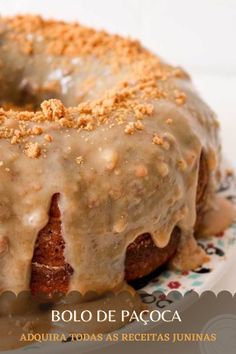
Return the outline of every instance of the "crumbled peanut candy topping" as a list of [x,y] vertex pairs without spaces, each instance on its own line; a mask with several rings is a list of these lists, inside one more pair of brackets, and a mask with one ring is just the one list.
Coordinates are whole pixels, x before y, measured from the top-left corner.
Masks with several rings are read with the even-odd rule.
[[33,158],[38,158],[40,156],[41,152],[41,150],[38,143],[34,143],[30,142],[26,144],[25,153],[28,157]]
[[77,23],[68,24],[61,21],[44,20],[39,16],[17,16],[13,18],[6,18],[2,20],[4,24],[10,28],[7,35],[7,38],[20,44],[20,48],[25,54],[32,55],[36,49],[34,37],[38,42],[45,40],[46,52],[51,55],[75,57],[76,56],[84,57],[92,55],[107,63],[111,64],[113,68],[118,68],[122,65],[127,64],[135,64],[136,68],[144,78],[141,72],[149,73],[153,78],[153,69],[155,69],[155,77],[165,80],[169,76],[181,77],[186,75],[178,68],[173,68],[168,65],[160,64],[160,60],[142,47],[139,41],[121,37],[117,35],[111,35],[103,31],[98,31],[81,25]]
[[76,159],[76,163],[79,165],[83,163],[84,161],[83,157],[82,156],[78,156]]
[[[38,125],[47,121],[56,122],[62,127],[90,131],[103,124],[108,124],[112,127],[114,123],[124,126],[124,133],[130,135],[136,132],[145,130],[144,118],[151,117],[154,113],[153,101],[161,99],[169,99],[179,105],[184,104],[186,99],[185,94],[175,89],[166,91],[158,82],[165,82],[174,78],[188,77],[181,69],[172,67],[162,62],[158,58],[142,47],[138,41],[123,38],[116,35],[110,35],[103,31],[98,31],[75,24],[67,24],[63,22],[45,21],[37,16],[17,16],[13,18],[2,19],[2,26],[7,28],[5,35],[7,41],[14,42],[25,55],[32,56],[38,53],[37,44],[43,40],[45,55],[72,57],[94,57],[108,65],[116,71],[128,66],[129,70],[127,81],[118,83],[114,88],[108,90],[98,99],[83,102],[75,107],[65,108],[60,100],[52,99],[41,103],[41,111],[34,112],[26,104],[25,111],[19,111],[18,107],[6,103],[0,111],[0,138],[5,138],[10,140],[12,144],[23,143],[29,143],[26,138],[44,134],[43,127],[29,127],[28,122],[33,122]],[[19,120],[19,129],[10,129],[1,125],[9,117]],[[45,141],[52,142],[53,138],[45,134]],[[32,151],[26,146],[25,151]],[[37,158],[41,155],[36,152]]]
[[[180,69],[163,63],[160,59],[141,46],[140,42],[114,35],[110,35],[103,31],[97,31],[82,26],[76,23],[72,24],[67,24],[63,22],[45,21],[37,16],[17,16],[13,18],[2,19],[2,28],[6,28],[5,33],[6,41],[15,43],[25,55],[32,56],[45,50],[45,55],[62,56],[69,58],[80,58],[93,57],[97,60],[110,66],[115,72],[128,67],[127,80],[116,83],[114,87],[104,92],[100,98],[81,102],[78,106],[66,108],[59,99],[52,99],[42,102],[41,111],[33,112],[31,105],[25,105],[19,112],[19,107],[6,103],[0,110],[0,139],[6,138],[13,144],[24,143],[26,155],[30,157],[40,157],[39,146],[32,154],[32,148],[28,148],[29,142],[33,144],[34,137],[43,134],[45,142],[53,142],[53,136],[44,131],[44,122],[56,122],[61,128],[91,131],[95,130],[98,126],[105,124],[112,128],[115,124],[123,126],[124,134],[131,135],[145,130],[145,119],[154,115],[155,100],[168,100],[179,106],[185,105],[187,98],[185,93],[176,88],[173,79],[180,78],[188,79],[187,74]],[[10,128],[3,124],[7,118],[12,118],[19,122],[17,129]],[[153,144],[162,145],[162,139],[156,135],[152,140]],[[171,117],[166,120],[166,124],[170,125],[174,122]],[[43,46],[37,47],[43,40]],[[95,77],[91,82],[95,85]],[[69,66],[66,71],[70,72]],[[36,124],[33,128],[31,123]]]

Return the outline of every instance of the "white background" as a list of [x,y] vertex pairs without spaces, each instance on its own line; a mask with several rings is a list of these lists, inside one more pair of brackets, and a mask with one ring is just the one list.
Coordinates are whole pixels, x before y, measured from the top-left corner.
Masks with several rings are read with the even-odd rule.
[[[214,109],[218,115],[222,126],[222,137],[225,154],[236,168],[236,135],[234,129],[236,129],[236,0],[0,0],[0,11],[2,15],[20,13],[39,13],[49,17],[71,20],[76,20],[87,25],[137,38],[153,51],[158,53],[169,62],[182,66],[190,72],[197,87],[204,98]],[[215,290],[228,289],[236,292],[236,269],[231,269],[227,276],[216,285]]]

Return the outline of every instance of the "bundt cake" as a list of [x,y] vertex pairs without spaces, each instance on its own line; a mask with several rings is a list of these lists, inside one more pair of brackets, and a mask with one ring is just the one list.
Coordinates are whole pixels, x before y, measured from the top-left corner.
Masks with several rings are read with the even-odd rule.
[[196,93],[189,77],[182,69],[170,66],[141,46],[139,42],[87,28],[76,23],[68,24],[63,22],[48,20],[35,16],[18,16],[0,19],[0,261],[0,290],[43,292],[50,296],[57,292],[66,293],[71,290],[104,292],[117,288],[124,280],[131,281],[145,276],[167,262],[181,270],[192,269],[206,261],[206,253],[197,245],[193,232],[200,228],[202,216],[211,206],[219,178],[219,166],[220,146],[218,138],[218,123],[214,114]]

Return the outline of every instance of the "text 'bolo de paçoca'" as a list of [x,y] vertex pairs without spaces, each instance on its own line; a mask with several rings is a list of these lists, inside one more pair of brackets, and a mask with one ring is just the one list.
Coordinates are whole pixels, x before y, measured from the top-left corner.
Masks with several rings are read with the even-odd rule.
[[67,323],[71,322],[78,323],[82,322],[85,323],[93,321],[100,322],[115,322],[119,321],[124,322],[132,322],[134,321],[141,322],[145,325],[151,322],[173,322],[175,321],[182,322],[181,318],[177,310],[174,311],[168,310],[161,311],[157,310],[143,310],[139,312],[136,311],[122,310],[118,312],[115,310],[110,310],[106,311],[102,310],[97,310],[95,313],[89,310],[85,310],[80,312],[68,310],[65,310],[61,312],[57,310],[52,310],[52,314],[51,319],[53,323],[62,322]]

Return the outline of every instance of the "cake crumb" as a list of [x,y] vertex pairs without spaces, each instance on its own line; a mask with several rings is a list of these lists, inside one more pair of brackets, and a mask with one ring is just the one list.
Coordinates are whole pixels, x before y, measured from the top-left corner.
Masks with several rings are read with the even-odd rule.
[[157,165],[157,170],[161,177],[166,177],[169,173],[169,169],[168,165],[164,162],[159,162]]
[[126,126],[124,131],[125,131],[126,134],[132,135],[135,131],[135,126],[134,122],[129,122]]
[[185,93],[178,90],[175,90],[174,93],[175,98],[175,102],[179,105],[183,105],[186,101],[186,97]]
[[78,156],[77,158],[76,156],[76,162],[79,166],[80,165],[85,162],[84,161],[84,160],[82,156]]
[[47,134],[45,134],[44,137],[45,141],[50,142],[54,141],[53,140],[53,137],[51,135]]
[[148,174],[148,170],[146,166],[144,165],[139,165],[135,167],[135,176],[138,177],[146,177]]
[[41,135],[43,131],[44,130],[40,127],[36,126],[32,128],[32,134],[35,135]]
[[64,117],[65,113],[65,108],[61,101],[57,99],[49,99],[51,100],[43,101],[41,105],[42,111],[46,118],[50,120],[56,120],[61,118]]
[[36,142],[34,143],[31,142],[27,143],[24,151],[27,157],[28,156],[30,158],[39,158],[41,154],[41,149],[38,143]]
[[138,130],[143,130],[144,128],[144,127],[143,123],[139,120],[138,121],[134,123],[135,128]]
[[120,233],[122,232],[126,229],[127,223],[126,219],[122,216],[121,215],[120,219],[119,219],[114,223],[113,227],[113,231],[116,233]]
[[180,171],[185,171],[187,168],[187,163],[184,159],[180,159],[177,163],[178,167]]
[[17,136],[13,136],[11,140],[11,144],[13,145],[17,143],[18,141]]
[[162,137],[161,137],[156,134],[155,134],[152,140],[153,143],[157,145],[163,145],[164,142]]

